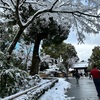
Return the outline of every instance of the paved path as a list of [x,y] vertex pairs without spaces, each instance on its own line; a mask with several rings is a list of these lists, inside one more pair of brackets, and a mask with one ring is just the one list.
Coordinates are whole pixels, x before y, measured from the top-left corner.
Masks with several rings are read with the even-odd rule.
[[[71,100],[100,100],[100,99],[97,95],[97,93],[92,79],[86,78],[80,78],[79,83],[79,85],[76,84],[76,82],[75,78],[69,78],[69,80],[67,80],[71,83],[71,87],[68,91],[67,94],[69,98],[71,97],[72,99]],[[67,99],[69,100],[71,99],[69,99]]]

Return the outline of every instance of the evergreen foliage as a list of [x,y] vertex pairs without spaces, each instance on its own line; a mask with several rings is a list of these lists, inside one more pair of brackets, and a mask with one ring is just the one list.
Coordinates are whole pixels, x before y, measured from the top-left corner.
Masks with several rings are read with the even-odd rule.
[[28,28],[28,29],[24,38],[26,40],[27,40],[29,41],[25,43],[29,43],[30,40],[32,43],[35,43],[36,39],[37,39],[43,40],[43,44],[44,42],[47,46],[47,44],[51,44],[53,43],[58,44],[62,42],[63,42],[63,40],[67,39],[69,34],[70,27],[68,24],[66,28],[63,24],[59,25],[57,22],[57,21],[54,20],[53,17],[49,17],[48,21],[46,18],[38,18],[34,21],[33,22]]
[[44,53],[47,55],[50,55],[51,57],[56,59],[60,57],[61,55],[62,59],[66,59],[66,60],[70,59],[74,57],[77,57],[77,53],[73,45],[71,44],[67,44],[63,42],[63,43],[58,44],[60,45],[54,44],[48,45],[48,46],[44,44],[42,46],[41,53],[40,51],[41,54]]
[[[10,61],[13,61],[9,63],[8,64],[6,55],[2,52],[0,50],[0,97],[2,97],[2,98],[6,96],[8,96],[16,93],[20,91],[20,90],[24,90],[30,88],[30,87],[35,85],[36,84],[41,80],[39,76],[38,75],[32,76],[34,77],[30,76],[29,75],[26,71],[22,70],[17,67],[18,63],[16,64],[14,63],[17,63],[13,60]],[[16,56],[15,58],[17,59]]]
[[95,64],[96,64],[100,70],[100,46],[96,46],[92,49],[92,53],[90,59],[88,59],[89,62],[91,66],[90,69],[94,63]]
[[58,44],[62,42],[66,39],[67,39],[69,34],[69,30],[70,26],[68,25],[66,25],[66,27],[62,24],[59,25],[58,22],[53,19],[53,17],[49,17],[49,19],[43,18],[38,18],[34,21],[33,22],[28,28],[26,33],[25,34],[24,41],[25,39],[26,44],[29,44],[30,42],[35,44],[34,45],[32,60],[32,64],[30,68],[30,73],[31,75],[39,73],[38,72],[40,59],[39,56],[39,47],[42,40],[44,44],[48,45],[54,43],[54,44]]

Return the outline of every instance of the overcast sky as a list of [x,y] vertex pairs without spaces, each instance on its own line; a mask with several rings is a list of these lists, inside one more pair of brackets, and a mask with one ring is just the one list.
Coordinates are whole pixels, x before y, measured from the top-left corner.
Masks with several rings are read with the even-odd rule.
[[83,60],[87,61],[88,59],[88,57],[89,59],[92,53],[92,49],[96,46],[100,46],[100,34],[95,35],[93,34],[86,34],[85,37],[86,35],[86,40],[83,42],[86,44],[78,44],[78,39],[77,41],[76,34],[73,32],[72,31],[69,35],[68,39],[64,42],[68,43],[72,43],[70,44],[74,45],[75,49],[77,52],[78,56],[80,59],[80,61]]

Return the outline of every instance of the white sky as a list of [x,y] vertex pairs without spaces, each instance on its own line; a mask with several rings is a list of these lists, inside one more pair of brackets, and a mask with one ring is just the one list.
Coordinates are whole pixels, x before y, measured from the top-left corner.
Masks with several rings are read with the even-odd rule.
[[64,42],[68,43],[72,43],[70,44],[74,45],[76,52],[77,50],[78,58],[79,56],[80,60],[84,60],[87,61],[90,57],[92,53],[92,48],[93,50],[94,46],[100,46],[100,34],[94,35],[96,34],[85,34],[86,38],[87,39],[83,42],[86,44],[78,44],[78,39],[77,41],[76,34],[73,32],[72,31],[69,35],[68,39]]

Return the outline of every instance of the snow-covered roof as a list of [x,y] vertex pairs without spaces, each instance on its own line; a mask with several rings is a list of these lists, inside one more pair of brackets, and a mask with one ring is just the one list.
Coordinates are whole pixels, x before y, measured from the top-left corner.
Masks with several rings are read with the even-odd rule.
[[75,63],[72,68],[87,68],[88,66],[88,62],[77,62],[79,63]]

